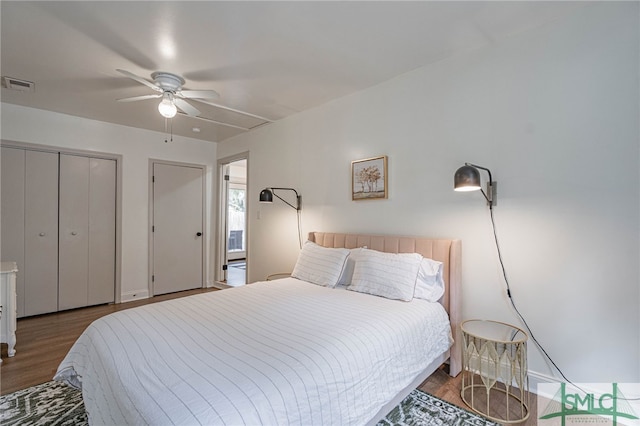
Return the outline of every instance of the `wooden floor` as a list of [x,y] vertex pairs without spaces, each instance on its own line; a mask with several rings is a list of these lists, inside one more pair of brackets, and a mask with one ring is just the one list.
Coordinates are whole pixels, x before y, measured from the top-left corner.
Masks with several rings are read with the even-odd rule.
[[7,358],[7,344],[2,344],[1,352],[3,361],[0,368],[0,391],[1,395],[49,381],[53,378],[57,368],[75,341],[91,322],[103,316],[114,312],[139,306],[185,296],[216,290],[216,288],[191,290],[125,303],[104,305],[18,319],[16,336],[17,340],[15,357]]
[[[110,313],[147,304],[214,290],[216,289],[196,289],[127,303],[98,306],[26,318],[18,320],[16,354],[13,358],[7,358],[7,344],[2,344],[1,352],[3,361],[0,368],[0,396],[51,380],[63,358],[84,329],[94,320]],[[437,371],[421,384],[420,389],[460,407],[468,409],[460,395],[462,374],[452,379],[443,368]],[[527,421],[518,424],[528,426],[537,424],[535,394],[530,401],[532,412]],[[497,410],[502,416],[507,408],[498,406]]]

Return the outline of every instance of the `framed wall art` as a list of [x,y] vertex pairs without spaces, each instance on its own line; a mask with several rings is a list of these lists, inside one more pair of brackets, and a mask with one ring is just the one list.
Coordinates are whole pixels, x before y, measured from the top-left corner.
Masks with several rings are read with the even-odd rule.
[[361,160],[352,161],[351,165],[352,183],[351,187],[352,196],[352,200],[383,199],[388,198],[387,163],[387,156],[380,156]]

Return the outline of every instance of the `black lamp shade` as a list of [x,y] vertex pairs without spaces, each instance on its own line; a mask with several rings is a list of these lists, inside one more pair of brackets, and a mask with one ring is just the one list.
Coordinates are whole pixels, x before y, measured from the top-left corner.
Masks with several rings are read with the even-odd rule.
[[260,194],[259,199],[260,202],[271,203],[273,202],[273,195],[272,191],[268,189],[263,189]]
[[454,181],[454,191],[473,191],[481,189],[481,183],[479,170],[472,166],[466,165],[461,167],[455,172]]

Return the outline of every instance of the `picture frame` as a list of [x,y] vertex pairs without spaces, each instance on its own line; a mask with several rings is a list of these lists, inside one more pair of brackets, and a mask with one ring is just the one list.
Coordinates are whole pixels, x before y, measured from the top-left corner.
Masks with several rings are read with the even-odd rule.
[[388,199],[387,155],[382,156],[375,157],[359,160],[355,160],[351,162],[351,192],[353,201],[377,199]]

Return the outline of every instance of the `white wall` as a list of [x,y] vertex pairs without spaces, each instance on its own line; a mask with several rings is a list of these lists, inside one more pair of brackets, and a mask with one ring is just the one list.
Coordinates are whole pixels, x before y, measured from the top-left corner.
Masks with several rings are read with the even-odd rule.
[[213,200],[217,143],[174,136],[173,142],[164,143],[165,134],[61,114],[3,103],[1,107],[1,139],[6,140],[117,154],[123,156],[122,191],[122,247],[121,294],[124,301],[148,296],[148,248],[149,158],[206,165],[207,207],[207,256],[206,275],[209,283],[213,266],[208,259],[214,259],[210,236],[216,231],[211,226],[215,209],[211,208]]
[[[258,192],[265,186],[295,187],[303,196],[303,231],[344,231],[460,238],[463,242],[464,317],[494,319],[521,325],[508,303],[500,273],[487,209],[480,193],[456,193],[452,189],[454,171],[466,161],[489,167],[498,183],[497,229],[514,298],[539,341],[571,380],[579,382],[640,382],[640,299],[639,270],[640,204],[638,3],[591,3],[571,17],[497,43],[409,73],[375,87],[220,143],[217,155],[224,157],[248,150],[252,158],[249,167],[250,281],[262,279],[269,273],[291,270],[298,253],[294,211],[281,203],[258,205]],[[350,201],[350,160],[388,154],[390,194],[387,201]],[[529,363],[535,379],[554,374],[533,344],[529,345]]]

